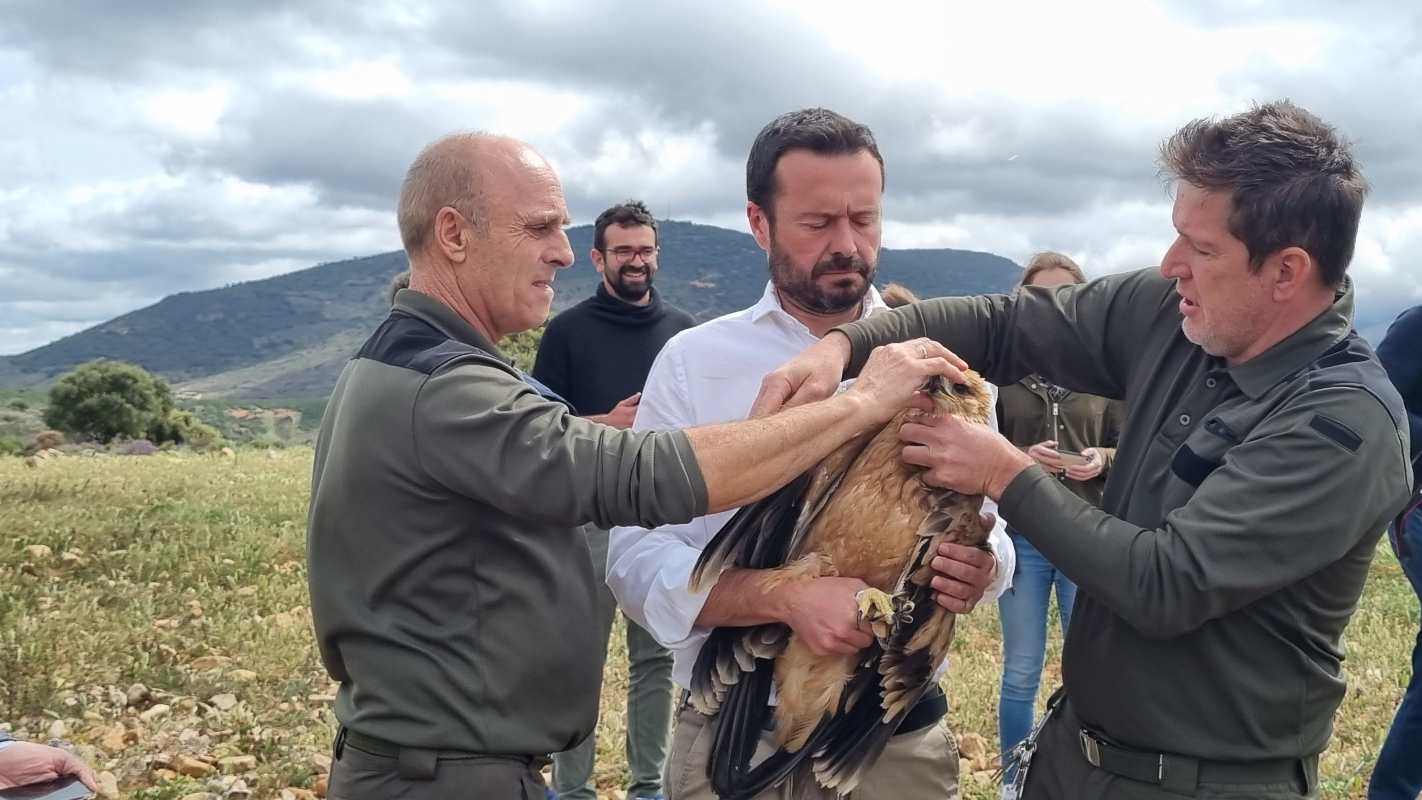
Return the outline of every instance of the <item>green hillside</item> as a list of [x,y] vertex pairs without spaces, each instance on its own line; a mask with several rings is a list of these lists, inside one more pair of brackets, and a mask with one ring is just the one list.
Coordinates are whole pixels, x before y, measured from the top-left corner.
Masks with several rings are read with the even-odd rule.
[[[42,385],[82,362],[101,357],[134,362],[168,379],[181,391],[255,399],[322,397],[328,393],[341,367],[385,312],[384,295],[390,277],[405,267],[404,254],[394,252],[322,265],[276,277],[206,291],[182,293],[23,354],[0,359],[0,389]],[[704,320],[747,306],[759,299],[766,279],[766,257],[748,234],[694,223],[668,221],[661,223],[662,262],[656,285],[666,298]],[[926,296],[990,292],[1010,289],[1021,270],[1003,257],[977,252],[941,249],[937,250],[885,250],[881,255],[879,282],[898,281]],[[591,247],[592,226],[581,226],[568,231],[578,262],[558,277],[556,311],[580,301],[594,290],[598,277],[586,254]]]

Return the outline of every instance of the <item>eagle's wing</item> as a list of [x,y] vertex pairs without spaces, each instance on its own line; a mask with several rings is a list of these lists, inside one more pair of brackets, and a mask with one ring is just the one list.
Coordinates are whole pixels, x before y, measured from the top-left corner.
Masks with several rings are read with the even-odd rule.
[[[787,626],[779,623],[747,627],[723,627],[713,630],[703,645],[693,669],[689,700],[702,714],[719,714],[713,757],[708,765],[713,788],[726,797],[753,796],[759,788],[743,792],[732,788],[760,787],[777,784],[800,764],[808,753],[778,753],[751,771],[749,764],[770,712],[768,702],[776,657],[782,652],[791,632]],[[851,466],[873,436],[864,435],[846,443],[812,469],[772,495],[742,508],[712,539],[694,567],[688,585],[697,592],[729,566],[760,569],[776,569],[796,557],[807,534]]]
[[[813,468],[778,491],[756,502],[743,507],[721,528],[702,553],[692,571],[688,586],[694,591],[702,590],[728,566],[758,569],[771,569],[782,566],[799,555],[800,545],[858,455],[872,438],[865,435],[847,442]],[[701,649],[691,677],[690,700],[699,711],[708,715],[717,713],[729,687],[739,682],[741,675],[755,670],[757,659],[774,659],[784,648],[790,630],[779,623],[758,626],[714,629]]]
[[692,571],[689,584],[692,591],[701,591],[727,567],[770,568],[781,566],[798,555],[799,545],[843,479],[850,466],[872,438],[866,434],[845,443],[810,470],[766,498],[743,507],[717,533],[703,551]]
[[947,655],[957,618],[936,603],[930,581],[934,574],[930,564],[942,541],[979,545],[986,537],[979,518],[981,499],[949,493],[941,498],[919,528],[919,543],[914,552],[903,591],[913,604],[912,621],[897,626],[879,655],[877,669],[862,669],[846,689],[845,711],[831,721],[829,728],[816,737],[814,771],[819,784],[845,794],[854,788],[877,759],[908,712],[931,688],[933,675]]

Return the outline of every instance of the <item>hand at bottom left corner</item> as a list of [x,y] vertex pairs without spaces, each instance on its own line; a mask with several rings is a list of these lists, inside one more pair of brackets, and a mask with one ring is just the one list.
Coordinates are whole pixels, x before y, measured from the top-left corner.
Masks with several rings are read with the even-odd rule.
[[71,775],[79,779],[90,791],[99,792],[99,785],[94,772],[82,759],[66,750],[32,742],[16,741],[0,750],[0,790],[50,781]]

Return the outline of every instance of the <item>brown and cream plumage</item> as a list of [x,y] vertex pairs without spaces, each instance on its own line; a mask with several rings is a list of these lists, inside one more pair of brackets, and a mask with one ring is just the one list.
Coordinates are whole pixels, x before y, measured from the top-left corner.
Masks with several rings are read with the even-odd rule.
[[[929,563],[943,540],[984,547],[988,532],[980,523],[981,496],[964,496],[923,483],[920,469],[902,463],[898,428],[923,413],[908,408],[875,433],[851,441],[777,493],[740,510],[705,549],[692,574],[691,588],[698,591],[728,566],[777,570],[776,580],[794,581],[829,575],[858,577],[873,588],[860,592],[860,613],[872,624],[877,642],[858,654],[817,656],[783,624],[715,629],[700,653],[693,675],[691,701],[701,712],[720,716],[709,769],[713,788],[725,798],[748,797],[786,780],[809,781],[841,795],[850,792],[877,758],[910,708],[925,694],[951,643],[956,617],[934,602]],[[935,379],[926,389],[939,413],[986,424],[992,398],[982,378],[969,371],[966,382],[950,386]],[[778,752],[757,765],[749,762],[765,723],[772,682],[779,696],[774,712]]]

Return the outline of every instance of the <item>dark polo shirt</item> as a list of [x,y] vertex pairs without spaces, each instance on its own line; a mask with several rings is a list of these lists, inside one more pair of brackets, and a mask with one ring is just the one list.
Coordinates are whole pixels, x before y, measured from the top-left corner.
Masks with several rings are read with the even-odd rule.
[[1174,283],[1147,269],[1053,290],[1029,287],[1014,295],[929,300],[842,328],[853,344],[852,374],[875,345],[926,335],[942,342],[990,380],[1003,386],[1034,372],[1071,389],[1125,400],[1127,415],[1100,511],[1034,465],[1016,478],[998,503],[1003,517],[1080,587],[1063,656],[1064,680],[1075,711],[1084,723],[1127,747],[1229,761],[1305,757],[1323,751],[1344,692],[1342,633],[1357,605],[1379,535],[1407,500],[1411,481],[1407,419],[1401,400],[1369,346],[1352,330],[1353,292],[1346,286],[1330,309],[1266,352],[1232,368],[1184,338]]

